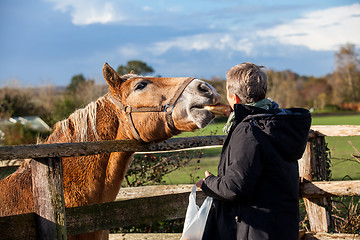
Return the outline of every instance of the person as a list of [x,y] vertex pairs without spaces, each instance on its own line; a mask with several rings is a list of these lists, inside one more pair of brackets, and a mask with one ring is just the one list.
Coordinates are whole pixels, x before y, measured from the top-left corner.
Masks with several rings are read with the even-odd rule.
[[196,184],[208,196],[213,197],[213,203],[210,210],[202,239],[207,240],[260,239],[297,240],[299,232],[299,200],[298,165],[297,160],[301,158],[306,146],[312,116],[308,110],[299,108],[281,109],[278,104],[269,98],[265,98],[267,90],[267,77],[261,66],[246,62],[233,67],[227,71],[226,76],[227,99],[232,109],[233,109],[223,130],[228,134],[223,145],[218,168],[218,175],[216,176],[206,171],[205,177]]

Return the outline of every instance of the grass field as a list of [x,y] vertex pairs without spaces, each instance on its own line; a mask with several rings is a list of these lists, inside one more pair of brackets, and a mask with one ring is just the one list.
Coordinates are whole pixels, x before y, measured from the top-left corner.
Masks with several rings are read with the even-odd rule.
[[[360,164],[354,161],[355,159],[351,157],[351,153],[356,155],[355,151],[349,143],[349,140],[360,152],[360,135],[355,137],[326,137],[326,141],[330,150],[331,157],[332,161],[332,180],[340,180],[344,178],[350,179],[360,179]],[[313,117],[312,125],[360,125],[360,114],[356,114],[354,115],[346,115],[324,116],[317,116]]]
[[[349,140],[360,152],[360,136],[354,137],[326,137],[326,141],[328,144],[332,161],[332,180],[340,180],[344,178],[360,179],[360,164],[354,161],[349,161],[353,159],[350,154],[355,154],[354,150],[348,142]],[[168,184],[177,184],[194,183],[199,179],[204,177],[204,171],[207,170],[215,174],[217,173],[217,167],[221,150],[221,148],[210,149],[202,150],[204,154],[198,163],[197,159],[192,160],[187,166],[180,169],[165,176],[164,179]],[[360,114],[358,115],[348,115],[326,116],[314,116],[312,122],[313,125],[360,125]],[[183,133],[178,137],[183,137],[209,135],[224,135],[222,129],[224,122],[216,119],[215,122],[211,124],[204,129],[198,130],[193,133]]]
[[336,115],[328,116],[330,115],[317,116],[315,115],[312,119],[312,125],[360,125],[360,114],[353,114],[349,115]]

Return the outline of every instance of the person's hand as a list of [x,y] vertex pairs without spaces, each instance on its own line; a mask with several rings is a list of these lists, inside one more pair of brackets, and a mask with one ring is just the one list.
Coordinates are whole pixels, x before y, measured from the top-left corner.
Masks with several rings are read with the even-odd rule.
[[233,110],[230,108],[229,110],[225,110],[225,113],[226,117],[229,117],[231,113]]
[[205,171],[205,178],[203,179],[202,179],[196,183],[196,187],[197,187],[201,188],[202,185],[206,177],[207,179],[208,176],[212,175],[209,171]]
[[202,179],[196,183],[196,187],[201,188],[202,185],[204,181],[204,179]]

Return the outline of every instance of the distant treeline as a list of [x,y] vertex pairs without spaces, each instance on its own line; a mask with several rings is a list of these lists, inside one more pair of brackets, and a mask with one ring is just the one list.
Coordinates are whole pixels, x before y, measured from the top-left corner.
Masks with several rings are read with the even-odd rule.
[[[341,106],[352,106],[360,101],[360,63],[359,54],[356,50],[354,45],[350,44],[346,44],[339,49],[334,55],[335,67],[334,72],[323,77],[318,78],[311,76],[301,76],[289,70],[281,71],[267,70],[268,80],[268,96],[278,102],[281,107],[298,107],[313,108],[316,110],[320,110],[331,107],[334,111]],[[65,118],[76,109],[84,106],[107,92],[107,87],[104,80],[104,85],[97,85],[94,80],[85,78],[82,74],[74,76],[71,80],[70,84],[65,88],[50,86],[34,88],[6,87],[0,89],[0,119],[8,118],[12,116],[39,116],[52,127],[56,122]],[[129,61],[127,65],[118,67],[119,74],[123,74],[132,69],[134,73],[141,74],[153,73],[153,69],[145,63],[136,60],[134,61]],[[226,97],[225,79],[211,78],[213,79],[204,79],[214,86],[222,96],[225,103]]]

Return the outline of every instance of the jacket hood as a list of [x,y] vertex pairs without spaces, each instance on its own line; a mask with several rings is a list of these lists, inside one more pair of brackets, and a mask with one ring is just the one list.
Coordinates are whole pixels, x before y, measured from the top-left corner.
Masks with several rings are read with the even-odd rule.
[[234,105],[235,115],[235,123],[247,122],[261,130],[268,138],[268,139],[285,160],[291,161],[295,161],[301,158],[305,149],[311,124],[311,115],[308,110],[301,108],[296,108],[282,109],[278,108],[267,110],[255,107],[239,104]]

